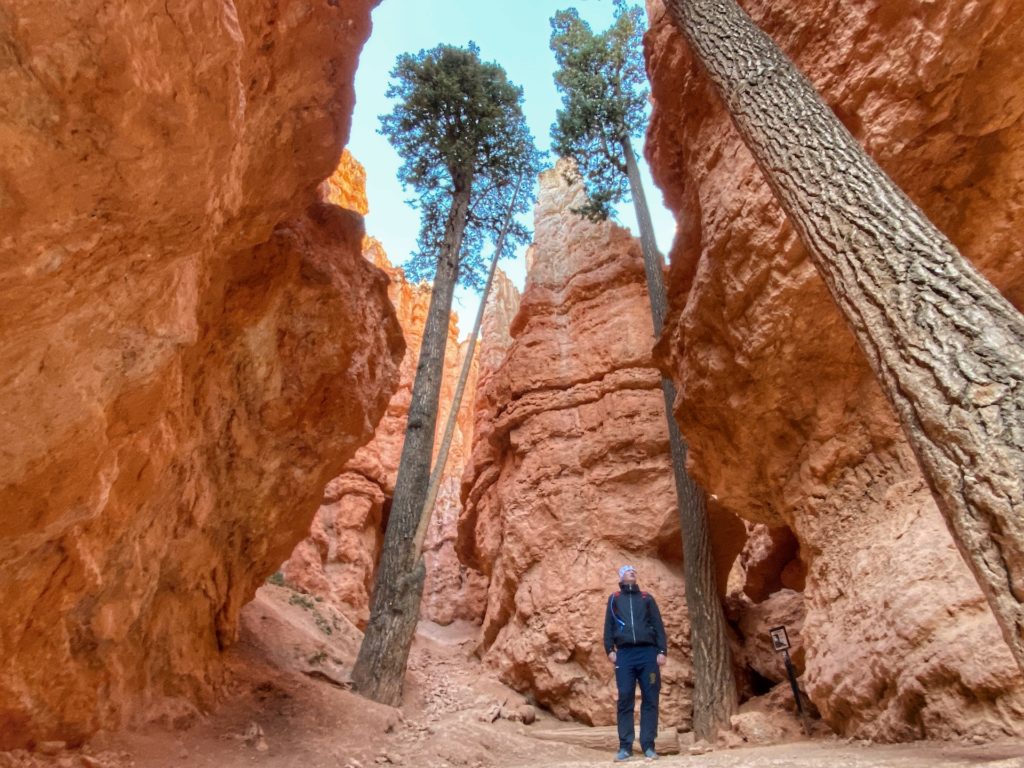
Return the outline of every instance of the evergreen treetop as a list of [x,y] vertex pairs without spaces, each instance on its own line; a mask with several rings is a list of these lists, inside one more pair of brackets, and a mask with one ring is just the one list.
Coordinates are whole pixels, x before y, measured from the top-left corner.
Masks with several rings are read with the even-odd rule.
[[608,219],[613,205],[628,198],[629,190],[622,140],[638,137],[645,127],[648,91],[646,73],[642,56],[643,12],[639,7],[627,5],[626,0],[616,0],[614,21],[607,30],[596,34],[574,7],[559,11],[551,20],[552,33],[550,42],[558,67],[554,79],[563,100],[552,128],[553,149],[560,155],[575,158],[589,195],[589,202],[579,212],[595,220]]
[[[520,177],[529,177],[515,202],[514,213],[527,213],[532,203],[532,182],[539,170],[540,158],[522,112],[523,90],[509,81],[503,68],[496,63],[481,61],[478,47],[471,41],[466,48],[445,45],[398,57],[386,95],[397,102],[391,114],[380,116],[381,130],[404,160],[397,178],[417,195],[408,202],[422,214],[417,250],[404,267],[412,280],[432,280],[444,240],[444,229],[454,198],[469,191],[470,207],[460,255],[459,284],[481,289],[486,269],[481,251],[486,240],[497,237]],[[530,232],[518,222],[513,222],[507,238],[514,244],[528,242]]]

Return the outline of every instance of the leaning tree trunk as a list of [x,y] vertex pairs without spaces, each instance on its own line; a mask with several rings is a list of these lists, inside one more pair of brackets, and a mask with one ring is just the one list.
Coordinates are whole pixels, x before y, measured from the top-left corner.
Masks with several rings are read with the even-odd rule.
[[1024,317],[984,279],[860,147],[793,64],[732,0],[665,0],[669,11],[720,94],[731,116],[854,333],[900,421],[952,535],[986,597],[1020,668],[1024,671]]
[[[705,494],[687,472],[685,464],[688,449],[673,414],[676,393],[672,379],[662,376],[661,385],[664,399],[683,542],[685,591],[691,630],[692,657],[694,670],[693,727],[696,738],[712,741],[719,729],[731,729],[730,718],[736,712],[738,703],[730,649],[723,612],[717,589],[713,556],[710,545]],[[667,312],[667,296],[664,282],[662,258],[657,250],[653,229],[637,164],[629,138],[625,137],[622,143],[639,229],[655,336],[661,335]]]
[[428,484],[452,298],[458,274],[460,250],[468,213],[471,183],[457,186],[449,214],[426,320],[391,510],[379,565],[376,573],[369,621],[352,674],[353,687],[364,696],[391,706],[400,706],[407,660],[418,618],[425,574],[422,563],[416,555],[415,537]]
[[512,197],[492,258],[486,283],[483,291],[472,331],[468,339],[465,354],[457,383],[447,417],[445,428],[430,478],[414,542],[414,558],[420,557],[444,472],[458,418],[458,413],[472,366],[472,362],[490,289],[504,248],[504,244],[513,219],[516,202],[524,179],[520,178]]

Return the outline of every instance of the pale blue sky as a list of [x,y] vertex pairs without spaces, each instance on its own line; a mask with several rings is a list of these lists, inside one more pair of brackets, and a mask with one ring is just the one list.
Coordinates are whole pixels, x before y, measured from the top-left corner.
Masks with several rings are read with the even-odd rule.
[[[362,52],[356,76],[357,99],[349,148],[367,169],[367,188],[370,210],[367,220],[367,232],[381,241],[393,264],[402,264],[414,248],[419,225],[418,214],[404,202],[409,197],[395,177],[401,161],[385,138],[377,133],[379,116],[393,108],[384,95],[395,59],[400,53],[414,52],[443,43],[462,45],[475,40],[484,59],[496,61],[505,68],[511,81],[524,88],[524,112],[539,147],[546,150],[550,144],[549,130],[561,101],[553,84],[554,58],[548,47],[551,16],[559,9],[574,5],[596,30],[608,27],[612,16],[612,0],[491,0],[384,0],[373,13],[374,31]],[[675,228],[673,217],[661,205],[661,194],[653,185],[641,158],[657,239],[663,253],[670,247]],[[453,307],[460,317],[460,329],[465,337],[473,320],[480,299],[470,291],[458,289]],[[526,275],[522,248],[513,260],[505,259],[500,264],[521,289]],[[637,232],[631,204],[618,211],[621,223]]]

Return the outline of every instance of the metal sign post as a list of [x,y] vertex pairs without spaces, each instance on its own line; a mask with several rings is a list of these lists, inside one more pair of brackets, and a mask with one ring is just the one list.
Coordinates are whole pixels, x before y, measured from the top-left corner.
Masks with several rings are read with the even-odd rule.
[[784,663],[800,720],[806,735],[810,735],[806,714],[803,709],[795,671],[789,654],[790,644],[785,625],[769,629],[769,633],[774,651],[783,653]]

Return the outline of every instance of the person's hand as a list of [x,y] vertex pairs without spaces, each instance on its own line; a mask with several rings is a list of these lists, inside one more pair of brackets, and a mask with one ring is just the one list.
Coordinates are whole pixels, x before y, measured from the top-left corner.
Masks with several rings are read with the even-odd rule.
[[616,652],[612,651],[614,652],[608,653],[608,657],[611,663],[615,663],[617,657]]
[[659,667],[664,666],[667,660],[665,655],[659,653],[656,658],[656,662]]

